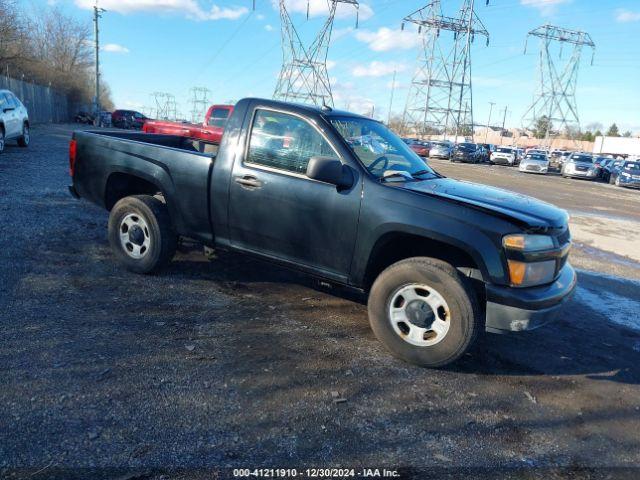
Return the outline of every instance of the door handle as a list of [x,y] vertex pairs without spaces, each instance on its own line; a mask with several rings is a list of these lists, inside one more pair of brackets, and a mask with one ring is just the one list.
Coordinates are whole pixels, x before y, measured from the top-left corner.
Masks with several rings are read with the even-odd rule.
[[248,175],[243,176],[235,177],[235,182],[245,187],[254,188],[259,188],[262,186],[262,182],[257,179],[256,177]]

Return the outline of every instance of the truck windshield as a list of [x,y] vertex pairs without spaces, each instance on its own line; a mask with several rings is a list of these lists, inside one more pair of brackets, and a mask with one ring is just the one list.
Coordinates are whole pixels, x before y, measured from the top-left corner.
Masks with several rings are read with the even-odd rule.
[[438,176],[433,170],[396,135],[379,122],[370,119],[354,117],[334,117],[330,119],[332,124],[349,145],[358,159],[368,171],[378,179],[388,176],[390,172],[404,172],[424,178],[424,176]]

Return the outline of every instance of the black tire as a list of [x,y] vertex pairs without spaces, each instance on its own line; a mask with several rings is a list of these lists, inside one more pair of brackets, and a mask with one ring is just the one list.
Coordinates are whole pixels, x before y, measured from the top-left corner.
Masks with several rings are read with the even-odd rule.
[[30,140],[30,131],[28,123],[24,123],[23,126],[22,134],[17,140],[18,145],[21,147],[25,148],[29,146]]
[[0,154],[2,154],[4,150],[5,142],[5,135],[4,130],[2,126],[0,126]]
[[[451,265],[443,261],[427,257],[413,257],[393,264],[381,273],[375,281],[370,292],[368,302],[368,311],[371,328],[378,339],[397,357],[412,364],[425,367],[439,367],[452,363],[468,351],[478,336],[481,323],[476,296],[456,269]],[[413,284],[428,286],[440,295],[448,305],[449,315],[445,315],[448,330],[438,342],[432,345],[420,346],[409,343],[408,336],[396,332],[390,319],[391,301],[397,301],[399,292]],[[396,325],[399,327],[408,325],[401,321]]]
[[[156,198],[145,195],[137,195],[124,198],[117,202],[110,213],[108,227],[108,236],[111,247],[119,262],[129,271],[144,274],[156,272],[170,262],[176,252],[177,244],[177,235],[173,227],[167,207],[163,202]],[[133,218],[138,228],[138,234],[142,231],[144,241],[150,241],[144,251],[138,252],[141,257],[135,258],[132,250],[138,246],[133,239],[124,246],[120,236],[122,231],[125,235],[130,228],[122,222],[131,221],[127,218]]]

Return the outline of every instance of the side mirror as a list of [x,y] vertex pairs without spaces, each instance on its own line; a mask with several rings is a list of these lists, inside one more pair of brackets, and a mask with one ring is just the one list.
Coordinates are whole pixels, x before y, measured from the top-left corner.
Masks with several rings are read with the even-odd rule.
[[344,165],[337,159],[332,157],[317,156],[310,159],[307,168],[306,173],[306,177],[316,180],[334,185],[340,188],[350,188],[353,184],[354,179],[352,171],[348,166]]

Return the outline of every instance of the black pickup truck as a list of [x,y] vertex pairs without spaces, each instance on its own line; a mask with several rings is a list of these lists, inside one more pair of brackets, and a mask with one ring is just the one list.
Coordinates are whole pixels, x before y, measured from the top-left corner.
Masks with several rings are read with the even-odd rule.
[[469,349],[480,330],[499,332],[533,329],[552,319],[576,287],[576,276],[567,259],[571,243],[566,212],[548,204],[507,191],[450,179],[437,173],[379,121],[345,112],[259,99],[244,99],[237,104],[219,145],[176,136],[104,131],[75,132],[70,144],[71,193],[109,210],[108,237],[115,256],[129,270],[139,273],[154,272],[172,259],[179,235],[195,239],[210,247],[248,253],[303,271],[330,284],[356,290],[367,300],[370,323],[377,338],[401,359],[424,366],[441,366],[454,361]]

